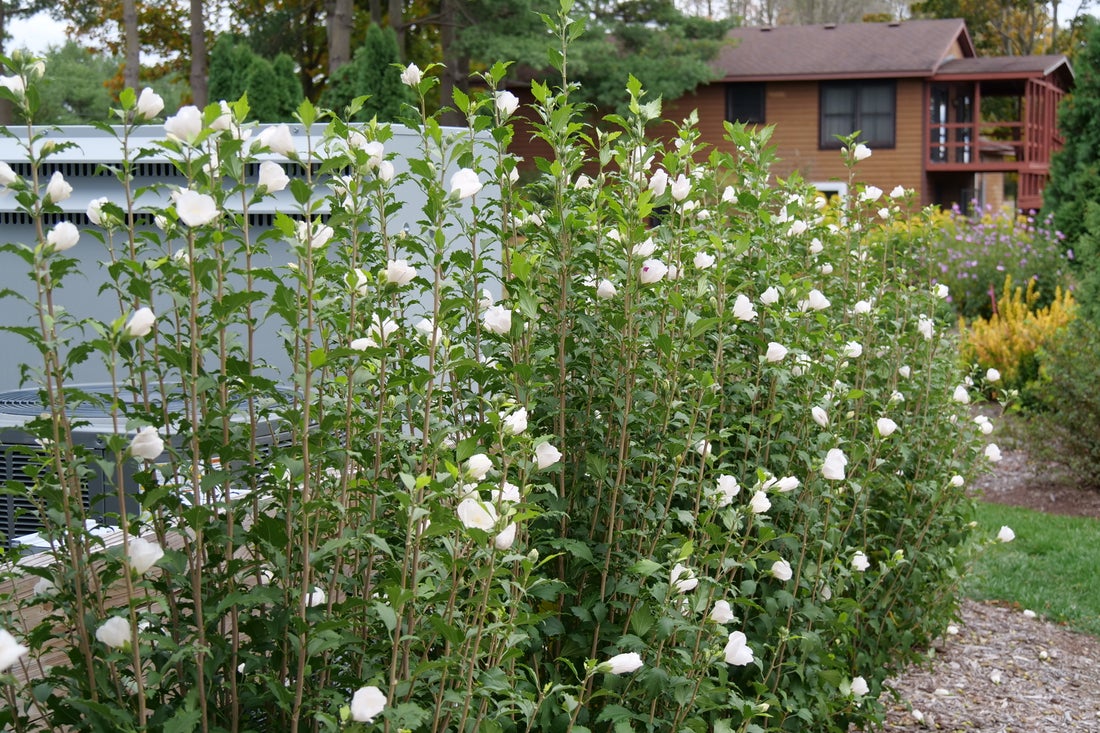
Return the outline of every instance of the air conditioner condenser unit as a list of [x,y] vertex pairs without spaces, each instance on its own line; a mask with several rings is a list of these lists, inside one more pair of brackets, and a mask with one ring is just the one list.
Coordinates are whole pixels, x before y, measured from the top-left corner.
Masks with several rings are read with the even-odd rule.
[[[45,452],[37,439],[24,429],[27,422],[47,411],[37,390],[19,389],[0,393],[0,485],[7,488],[0,492],[0,544],[10,548],[19,546],[32,550],[45,543],[37,534],[43,527],[41,513],[33,498],[38,472],[51,470],[41,462]],[[107,437],[115,431],[115,423],[106,409],[88,401],[72,407],[68,413],[73,423],[71,442],[89,453],[88,471],[82,482],[81,499],[85,515],[103,524],[115,524],[120,508],[116,475],[107,476],[97,459],[109,459]],[[256,454],[253,458],[255,465],[264,465],[276,446],[288,444],[289,434],[274,416],[266,416],[255,425]],[[138,512],[137,492],[141,489],[134,477],[139,464],[128,459],[122,469],[123,493],[126,499],[124,510],[130,514]],[[81,386],[86,393],[107,395],[111,392],[105,385]],[[245,422],[247,415],[242,411],[238,419]],[[190,500],[185,496],[180,497],[185,504]]]

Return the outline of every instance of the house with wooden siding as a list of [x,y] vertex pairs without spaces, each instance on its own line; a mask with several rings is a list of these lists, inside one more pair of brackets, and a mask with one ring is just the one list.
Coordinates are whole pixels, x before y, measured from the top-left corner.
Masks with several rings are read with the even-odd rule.
[[1062,145],[1056,127],[1057,104],[1073,84],[1073,72],[1065,56],[979,57],[962,19],[736,28],[729,33],[730,42],[714,63],[720,79],[664,106],[664,116],[675,121],[698,109],[703,140],[722,149],[725,120],[776,127],[772,139],[780,159],[774,170],[781,177],[796,171],[823,191],[842,191],[847,177],[836,138],[860,130],[860,140],[873,149],[873,156],[858,165],[858,179],[888,191],[898,184],[916,190],[922,204],[965,204],[972,200],[998,205],[1007,200],[1024,210],[1040,207],[1052,153]]

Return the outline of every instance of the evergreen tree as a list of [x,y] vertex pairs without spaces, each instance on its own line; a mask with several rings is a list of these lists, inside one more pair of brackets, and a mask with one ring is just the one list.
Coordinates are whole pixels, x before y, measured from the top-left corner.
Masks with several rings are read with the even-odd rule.
[[[709,63],[720,50],[732,21],[714,21],[683,14],[672,0],[638,0],[628,3],[606,3],[599,0],[578,0],[571,15],[587,18],[586,32],[571,45],[569,67],[572,78],[582,85],[577,95],[603,109],[626,106],[626,83],[630,73],[639,79],[650,97],[675,99],[716,77]],[[548,38],[540,13],[545,11],[545,3],[534,0],[463,0],[460,17],[469,22],[458,30],[457,46],[450,61],[444,48],[444,64],[465,58],[486,64],[501,59],[516,61],[515,69],[538,77],[548,67],[546,53]]]
[[1100,255],[1100,199],[1096,195],[1099,187],[1092,183],[1093,197],[1083,203],[1085,219],[1081,226],[1082,231],[1080,237],[1076,240],[1075,255],[1081,266],[1075,295],[1080,307],[1079,315],[1097,325],[1100,325],[1100,267],[1097,263],[1097,259]]
[[[1087,226],[1097,220],[1088,217],[1088,203],[1093,202],[1100,203],[1100,23],[1091,20],[1085,38],[1085,43],[1073,60],[1076,76],[1075,87],[1071,95],[1065,99],[1059,113],[1059,128],[1064,140],[1064,148],[1053,156],[1051,167],[1051,179],[1044,191],[1044,212],[1053,215],[1056,228],[1065,234],[1067,246],[1077,248]],[[1083,267],[1092,267],[1080,251]],[[1100,235],[1098,231],[1091,234],[1092,240]]]
[[370,95],[357,117],[361,122],[376,117],[380,121],[393,121],[399,118],[404,104],[410,100],[408,89],[400,80],[400,69],[394,65],[400,61],[395,33],[392,28],[383,28],[373,24],[368,30],[364,42],[356,51],[351,62],[337,70],[329,81],[321,101],[324,106],[340,111],[358,96]]
[[[542,0],[425,0],[421,2],[382,2],[354,4],[351,32],[377,61],[369,62],[353,54],[351,60],[327,74],[329,55],[325,22],[337,8],[331,1],[272,3],[259,0],[240,0],[233,4],[234,25],[247,37],[250,48],[268,58],[282,49],[291,52],[306,96],[338,111],[356,96],[371,95],[363,116],[391,120],[398,116],[406,91],[387,72],[392,61],[414,61],[422,67],[434,62],[443,62],[438,91],[441,104],[448,105],[453,88],[469,88],[471,70],[483,69],[500,60],[511,61],[517,81],[548,75],[547,47],[553,43],[540,16],[558,4]],[[627,74],[632,73],[641,80],[651,98],[659,96],[672,100],[715,78],[710,62],[721,48],[731,20],[712,21],[684,14],[675,0],[632,0],[623,3],[604,0],[574,0],[572,16],[586,18],[587,31],[570,47],[570,78],[583,84],[579,95],[605,109],[625,106]],[[450,115],[448,123],[460,124],[465,121]],[[366,26],[366,40],[355,30]],[[210,99],[220,98],[211,88]]]
[[280,117],[280,90],[279,80],[270,61],[259,56],[253,56],[247,72],[245,92],[248,97],[250,108],[249,118],[264,122],[287,121]]
[[208,94],[211,101],[225,100],[234,102],[244,94],[247,84],[246,72],[250,67],[253,54],[246,44],[240,42],[231,35],[223,34],[217,38],[210,52],[208,86]]
[[363,47],[359,47],[355,52],[350,62],[338,68],[329,78],[319,101],[322,106],[342,113],[347,104],[358,94],[358,66]]
[[113,101],[111,93],[106,84],[117,72],[120,59],[101,54],[95,54],[81,47],[73,41],[68,41],[65,45],[48,52],[46,59],[50,73],[39,88],[40,108],[36,122],[48,122],[54,124],[84,124],[101,121],[109,117]]
[[271,64],[275,75],[275,103],[276,120],[282,121],[291,120],[304,97],[303,90],[297,71],[296,64],[290,56],[284,53],[279,53]]
[[246,43],[238,41],[228,35],[221,35],[212,48],[210,61],[209,98],[214,101],[221,100],[234,101],[247,94],[250,108],[249,119],[265,122],[290,121],[303,96],[294,61],[285,54],[281,54],[272,62],[254,53]]
[[[73,41],[67,41],[64,45],[51,47],[45,54],[45,62],[48,73],[37,87],[39,104],[34,122],[45,125],[63,125],[99,123],[109,118],[116,101],[109,82],[116,77],[121,61],[119,57],[90,50]],[[148,84],[165,100],[167,110],[177,109],[182,98],[187,96],[188,91],[181,79],[157,79]]]
[[700,84],[714,80],[716,75],[709,62],[720,52],[731,23],[713,21],[684,15],[671,0],[640,0],[633,3],[624,3],[597,17],[604,32],[594,29],[580,40],[579,47],[588,66],[576,76],[589,100],[599,106],[615,105],[622,111],[627,103],[626,86],[630,74],[639,79],[651,98],[674,99],[692,91]]

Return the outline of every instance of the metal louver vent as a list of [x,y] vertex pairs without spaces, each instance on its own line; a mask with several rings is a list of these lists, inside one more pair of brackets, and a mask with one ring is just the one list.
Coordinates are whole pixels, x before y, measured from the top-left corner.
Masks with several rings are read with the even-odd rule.
[[[36,532],[42,528],[38,509],[30,497],[33,493],[38,472],[45,469],[38,465],[38,458],[42,455],[29,445],[4,445],[0,449],[0,483],[10,490],[0,494],[0,532],[5,540],[4,544],[10,546],[11,541],[15,538]],[[90,508],[88,486],[84,485],[81,492],[81,501],[86,511]],[[11,484],[22,486],[21,490]]]
[[[85,213],[49,213],[42,215],[43,224],[47,228],[53,227],[58,223],[65,221],[71,222],[79,226],[86,227],[94,226]],[[0,211],[0,225],[19,225],[28,226],[34,224],[34,219],[22,211]],[[251,227],[272,227],[275,217],[274,213],[250,213],[248,219]],[[151,214],[143,213],[135,213],[135,223],[141,226],[154,226],[154,218]],[[325,213],[317,217],[324,221],[328,221],[329,215]],[[301,215],[292,215],[291,219],[301,219]]]
[[[0,545],[13,546],[13,539],[38,532],[41,528],[40,514],[33,500],[38,487],[49,484],[53,477],[51,467],[42,463],[44,453],[31,435],[25,431],[25,422],[43,413],[44,407],[35,388],[0,392],[0,490],[0,521]],[[120,510],[120,497],[114,475],[105,475],[101,460],[107,456],[104,437],[115,428],[107,410],[90,397],[81,402],[72,395],[66,409],[74,425],[72,432],[73,446],[79,446],[85,457],[81,499],[86,516],[111,524]],[[260,417],[255,427],[256,456],[250,461],[254,467],[266,468],[275,445],[290,445],[291,435],[281,428],[277,418]],[[125,512],[137,512],[138,506],[135,497],[139,487],[132,477],[138,465],[128,460],[123,466],[121,478],[125,496]],[[111,395],[110,388],[102,383],[79,386],[85,395]],[[184,404],[177,394],[169,393],[168,411],[179,414]],[[266,415],[273,405],[264,401],[256,406],[260,414]],[[241,420],[248,418],[242,404]],[[132,395],[124,393],[122,399],[133,399]],[[154,404],[154,412],[161,412]]]
[[[40,180],[44,182],[50,178],[54,172],[60,172],[66,179],[75,178],[84,178],[96,176],[114,176],[114,172],[102,164],[89,162],[47,162],[40,165],[38,172]],[[28,162],[17,162],[10,165],[15,173],[24,178],[32,178],[32,165]]]
[[[283,162],[282,165],[287,175],[293,178],[305,178],[305,168],[300,162]],[[245,171],[246,176],[253,179],[258,179],[261,163],[256,162],[246,164]],[[319,162],[310,164],[310,173],[311,177],[316,178],[319,174],[322,166]]]

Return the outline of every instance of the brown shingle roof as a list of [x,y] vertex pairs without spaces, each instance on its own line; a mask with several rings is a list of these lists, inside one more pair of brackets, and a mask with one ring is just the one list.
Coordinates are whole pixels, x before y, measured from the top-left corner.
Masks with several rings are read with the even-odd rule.
[[930,77],[946,59],[954,42],[959,41],[965,55],[973,55],[973,48],[963,20],[958,19],[940,20],[909,20],[896,23],[866,23],[735,28],[726,36],[734,42],[722,50],[715,63],[716,69],[727,80],[772,80],[797,78],[896,77]]
[[949,60],[937,70],[937,75],[976,75],[999,74],[1047,76],[1056,72],[1061,72],[1061,67],[1065,66],[1065,73],[1073,74],[1066,55],[1048,55],[983,57]]

